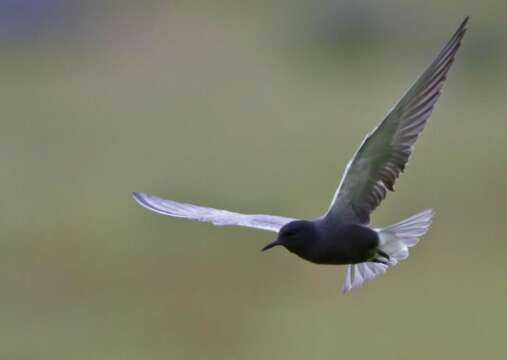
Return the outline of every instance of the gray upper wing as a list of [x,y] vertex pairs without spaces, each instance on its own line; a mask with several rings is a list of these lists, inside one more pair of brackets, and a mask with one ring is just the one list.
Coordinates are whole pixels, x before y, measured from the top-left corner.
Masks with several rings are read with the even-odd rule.
[[134,192],[133,197],[136,202],[143,207],[149,210],[163,215],[182,218],[211,223],[220,226],[240,226],[254,228],[276,232],[285,224],[297,219],[278,216],[266,215],[253,215],[243,214],[189,204],[176,202],[171,200],[166,200],[153,196],[142,193]]
[[467,17],[431,64],[390,112],[377,128],[366,137],[347,166],[344,174],[327,213],[326,218],[333,221],[346,222],[369,223],[370,213],[377,208],[386,195],[387,190],[393,191],[394,182],[403,170],[413,150],[416,140],[424,128],[439,96],[444,82],[466,30]]

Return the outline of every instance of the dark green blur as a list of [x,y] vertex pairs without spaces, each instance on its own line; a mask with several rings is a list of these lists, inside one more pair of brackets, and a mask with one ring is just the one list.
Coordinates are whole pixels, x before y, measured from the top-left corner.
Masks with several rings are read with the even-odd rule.
[[[499,359],[506,354],[507,300],[507,190],[507,6],[504,0],[476,1],[255,1],[79,2],[46,16],[38,29],[19,38],[0,25],[0,117],[0,185],[3,190],[0,205],[0,358],[45,360],[246,359]],[[280,248],[264,254],[259,250],[276,236],[272,233],[238,228],[225,228],[163,217],[143,210],[130,199],[131,191],[142,191],[181,201],[251,213],[268,213],[305,218],[316,217],[326,210],[345,165],[361,141],[429,63],[466,15],[471,16],[468,32],[435,111],[401,180],[373,218],[373,226],[389,225],[431,206],[437,211],[434,225],[407,260],[384,276],[344,296],[340,292],[345,268],[310,265]]]

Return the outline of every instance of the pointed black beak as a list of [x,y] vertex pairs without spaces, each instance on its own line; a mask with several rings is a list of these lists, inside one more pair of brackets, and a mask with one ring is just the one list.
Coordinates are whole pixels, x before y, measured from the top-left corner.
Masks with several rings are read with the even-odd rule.
[[276,240],[271,242],[265,246],[262,250],[263,251],[265,251],[272,248],[273,247],[278,246],[276,245],[281,245],[278,239]]

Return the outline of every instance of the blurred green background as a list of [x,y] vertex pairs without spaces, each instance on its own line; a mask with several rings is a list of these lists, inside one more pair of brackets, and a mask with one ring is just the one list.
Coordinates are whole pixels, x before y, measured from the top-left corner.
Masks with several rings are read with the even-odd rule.
[[[280,1],[121,1],[5,0],[0,5],[0,58],[2,125],[0,135],[0,183],[4,190],[0,204],[0,282],[1,292],[0,359],[226,359],[424,359],[433,358],[498,359],[507,353],[507,266],[506,211],[507,153],[507,5],[504,0],[474,1]],[[240,228],[224,228],[167,218],[146,212],[131,200],[131,191],[143,191],[172,199],[251,213],[269,213],[305,218],[317,217],[326,209],[344,167],[365,134],[377,124],[448,39],[466,14],[471,16],[469,31],[430,123],[419,142],[407,172],[372,220],[375,226],[389,225],[430,206],[438,213],[433,228],[405,262],[377,280],[343,297],[340,292],[345,268],[310,265],[279,249],[264,254],[259,249],[276,234]]]

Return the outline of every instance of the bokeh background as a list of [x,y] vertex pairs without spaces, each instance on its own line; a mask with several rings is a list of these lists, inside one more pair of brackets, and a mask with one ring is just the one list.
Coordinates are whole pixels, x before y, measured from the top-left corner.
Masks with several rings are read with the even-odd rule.
[[[1,82],[0,181],[3,191],[0,203],[0,357],[4,359],[236,359],[429,359],[499,359],[507,354],[507,240],[505,236],[507,165],[507,5],[504,0],[472,1],[301,1],[121,1],[5,0],[0,3],[0,68]],[[449,38],[466,14],[471,16],[469,31],[430,123],[420,140],[407,172],[372,220],[375,226],[389,225],[430,206],[436,209],[436,223],[408,260],[367,286],[343,296],[340,292],[345,269],[307,264],[279,248],[263,254],[259,249],[276,235],[242,228],[221,228],[169,218],[146,212],[131,200],[131,191],[143,191],[172,199],[251,213],[270,213],[305,218],[317,217],[326,209],[344,167],[365,134],[375,126]]]

